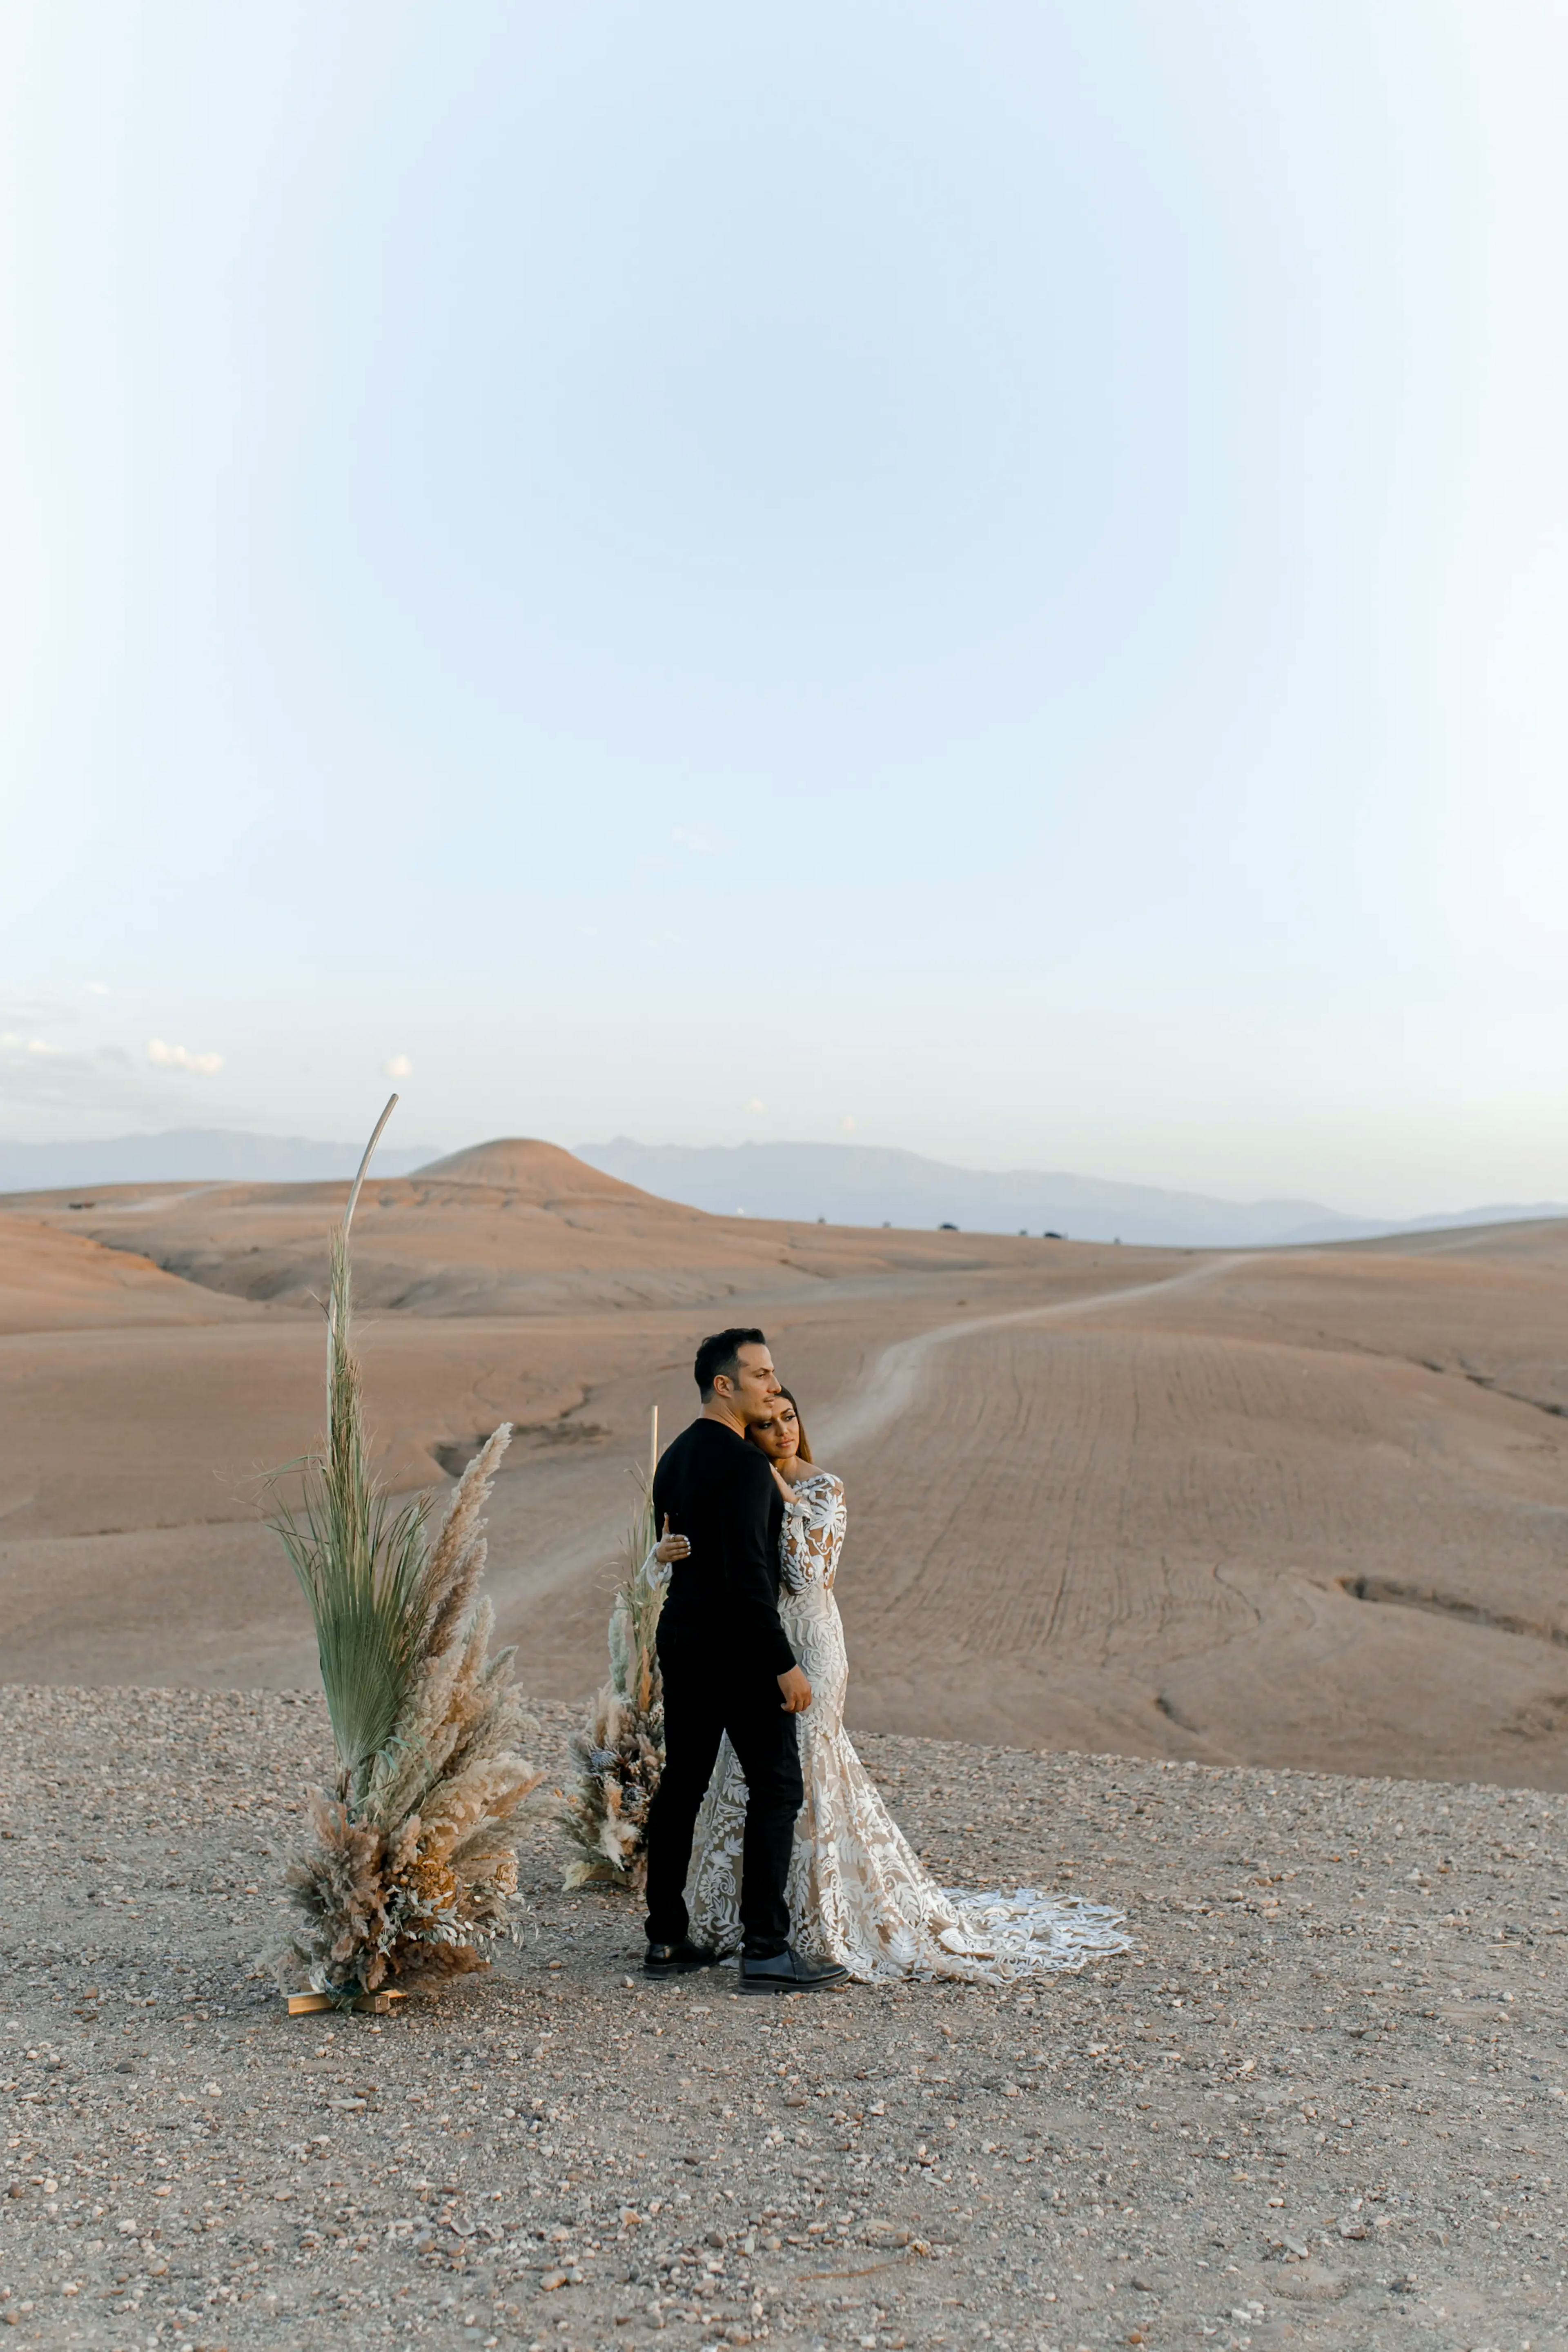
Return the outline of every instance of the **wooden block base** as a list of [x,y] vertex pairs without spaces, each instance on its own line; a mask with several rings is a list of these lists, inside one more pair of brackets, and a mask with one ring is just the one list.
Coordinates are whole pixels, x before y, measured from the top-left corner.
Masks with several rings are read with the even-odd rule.
[[[350,2005],[355,2011],[380,2014],[386,2014],[397,2004],[406,2000],[410,1996],[405,1990],[389,1989],[361,1995]],[[325,2011],[338,2006],[326,1993],[308,1992],[287,1996],[287,2010],[289,2016]]]

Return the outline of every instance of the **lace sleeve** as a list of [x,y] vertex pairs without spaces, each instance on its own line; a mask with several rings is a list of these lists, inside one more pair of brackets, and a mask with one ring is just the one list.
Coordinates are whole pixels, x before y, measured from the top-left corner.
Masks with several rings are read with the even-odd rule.
[[642,1581],[652,1591],[662,1591],[668,1583],[672,1567],[658,1560],[656,1545],[650,1549],[638,1573]]
[[795,1499],[786,1508],[783,1542],[784,1580],[788,1590],[798,1592],[812,1585],[832,1589],[846,1529],[847,1517],[843,1483],[832,1474],[822,1473],[802,1482]]

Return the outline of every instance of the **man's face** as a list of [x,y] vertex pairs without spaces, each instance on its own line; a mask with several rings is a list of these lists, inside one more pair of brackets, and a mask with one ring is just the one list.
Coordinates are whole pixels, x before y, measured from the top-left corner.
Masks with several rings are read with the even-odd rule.
[[729,1401],[731,1408],[747,1426],[768,1418],[781,1390],[769,1349],[750,1342],[740,1349],[735,1373],[731,1377]]

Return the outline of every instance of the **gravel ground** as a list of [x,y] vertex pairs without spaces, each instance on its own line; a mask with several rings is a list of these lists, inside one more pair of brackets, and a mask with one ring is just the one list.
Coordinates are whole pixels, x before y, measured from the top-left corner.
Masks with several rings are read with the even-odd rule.
[[[1563,1960],[1568,1798],[1486,1787],[1342,1779],[867,1738],[865,1755],[932,1867],[957,1885],[1055,1883],[1125,1906],[1137,1949],[1027,1993],[935,1987],[740,2002],[731,1971],[645,1988],[635,1916],[618,1897],[562,1894],[545,1824],[524,1845],[535,1929],[485,1978],[388,2015],[289,2019],[250,1960],[268,1935],[302,1785],[326,1760],[325,1715],[314,1696],[9,1689],[0,1738],[0,2081],[8,2121],[0,2187],[0,2326],[46,2346],[353,2347],[399,2339],[576,2352],[600,2347],[994,2346],[1017,2352],[1133,2347],[1568,2347]],[[566,1711],[542,1710],[541,1759],[559,1760]]]

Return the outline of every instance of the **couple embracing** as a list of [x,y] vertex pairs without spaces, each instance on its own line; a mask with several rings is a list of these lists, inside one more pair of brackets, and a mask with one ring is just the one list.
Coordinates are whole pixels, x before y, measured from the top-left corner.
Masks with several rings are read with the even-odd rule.
[[666,1760],[647,1823],[647,1974],[675,1976],[739,1955],[742,1993],[807,1991],[854,1981],[946,1978],[994,1982],[1080,1967],[1089,1957],[1127,1948],[1112,1911],[1029,1889],[971,1895],[939,1888],[922,1870],[843,1730],[847,1660],[834,1587],[847,1520],[842,1480],[814,1463],[795,1399],[781,1385],[763,1332],[732,1328],[702,1341],[694,1366],[702,1410],[658,1462],[652,1490],[656,1523],[665,1530],[653,1556],[669,1578],[657,1640],[664,1690]]

